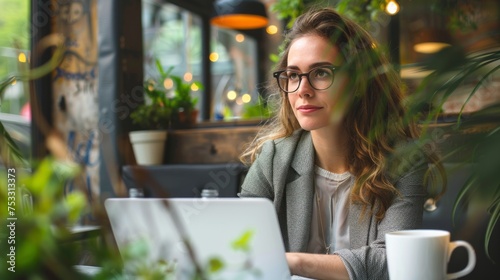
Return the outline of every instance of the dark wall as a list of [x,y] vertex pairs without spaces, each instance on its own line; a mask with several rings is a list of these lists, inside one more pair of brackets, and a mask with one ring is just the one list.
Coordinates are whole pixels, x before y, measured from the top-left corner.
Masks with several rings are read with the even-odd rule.
[[129,115],[133,109],[143,102],[142,86],[143,82],[143,57],[141,15],[141,0],[99,0],[98,4],[99,40],[98,44],[99,52],[99,128],[101,135],[101,163],[100,170],[101,198],[115,195],[125,191],[119,182],[121,166],[134,162],[133,155],[128,136],[131,126]]

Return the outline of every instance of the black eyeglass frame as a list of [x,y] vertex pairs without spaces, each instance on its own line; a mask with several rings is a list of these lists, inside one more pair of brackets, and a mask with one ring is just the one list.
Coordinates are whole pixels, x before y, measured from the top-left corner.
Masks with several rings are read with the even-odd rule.
[[[302,80],[302,76],[306,76],[308,82],[311,87],[316,90],[325,90],[329,88],[333,83],[335,79],[335,70],[339,67],[332,65],[323,65],[321,66],[315,67],[310,70],[310,71],[303,73],[298,73],[299,80],[298,85],[296,89],[292,91],[288,91],[282,88],[281,84],[280,83],[280,75],[285,72],[288,71],[293,71],[289,69],[277,71],[273,73],[273,77],[275,78],[279,88],[284,92],[287,93],[293,93],[297,91],[300,87]],[[310,73],[321,68],[326,68],[331,70],[332,72],[332,80],[330,84],[330,85],[325,88],[319,89],[314,86],[311,82],[309,77]]]

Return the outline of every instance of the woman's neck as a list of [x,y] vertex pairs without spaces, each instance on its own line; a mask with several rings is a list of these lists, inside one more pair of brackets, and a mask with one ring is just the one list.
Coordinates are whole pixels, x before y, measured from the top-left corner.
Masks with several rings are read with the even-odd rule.
[[311,135],[315,151],[315,163],[320,167],[331,172],[339,174],[349,171],[347,143],[347,135],[343,129],[330,127],[332,128],[324,128],[311,131]]

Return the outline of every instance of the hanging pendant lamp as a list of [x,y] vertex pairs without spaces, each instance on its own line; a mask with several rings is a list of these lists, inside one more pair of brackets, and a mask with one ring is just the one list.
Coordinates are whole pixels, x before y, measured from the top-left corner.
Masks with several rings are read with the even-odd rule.
[[262,28],[268,25],[268,19],[265,7],[263,3],[257,0],[216,0],[214,3],[214,15],[211,20],[211,24],[222,28],[237,29],[253,29]]
[[439,51],[444,48],[451,46],[450,42],[449,35],[446,31],[433,28],[428,28],[416,33],[414,40],[414,47],[413,45],[414,51],[419,53],[430,54],[435,53]]

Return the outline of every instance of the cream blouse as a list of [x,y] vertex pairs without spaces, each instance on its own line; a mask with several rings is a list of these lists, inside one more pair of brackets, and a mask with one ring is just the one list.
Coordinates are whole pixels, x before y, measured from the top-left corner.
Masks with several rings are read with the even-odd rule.
[[347,172],[340,174],[332,173],[315,165],[315,188],[312,218],[310,236],[308,246],[308,253],[332,254],[336,250],[349,248],[350,241],[349,238],[349,226],[347,221],[349,206],[349,198],[350,190],[354,182],[354,177],[351,173]]

